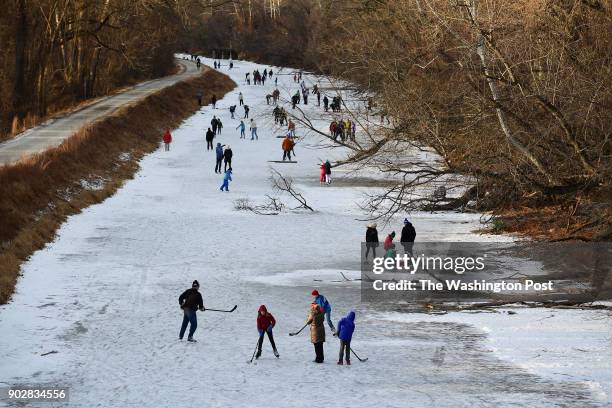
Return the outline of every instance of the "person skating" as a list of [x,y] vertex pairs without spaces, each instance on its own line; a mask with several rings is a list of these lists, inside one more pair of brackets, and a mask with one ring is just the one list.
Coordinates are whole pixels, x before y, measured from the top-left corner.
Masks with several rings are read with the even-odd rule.
[[322,164],[320,166],[320,185],[324,185],[326,180],[325,166],[326,165]]
[[321,309],[325,316],[327,322],[332,332],[335,333],[335,328],[332,322],[331,317],[331,313],[332,309],[331,305],[326,297],[322,295],[315,289],[311,293],[314,298],[312,303],[318,304],[321,308]]
[[235,114],[236,106],[237,105],[232,105],[229,107],[229,111],[231,115],[231,119],[235,119],[234,114]]
[[331,175],[331,169],[332,167],[330,162],[328,161],[330,160],[326,160],[326,162],[324,163],[326,175],[326,180],[327,184],[331,184],[332,180]]
[[338,337],[340,341],[340,345],[339,358],[338,365],[343,365],[343,354],[345,357],[346,365],[350,365],[350,345],[355,326],[354,320],[355,320],[355,311],[350,311],[347,316],[341,319],[338,323]]
[[223,124],[220,118],[217,118],[217,134],[221,135],[219,134],[221,134],[222,127],[223,129]]
[[288,130],[289,134],[293,137],[295,137],[295,129],[296,127],[294,122],[290,119],[289,118],[288,126]]
[[393,239],[394,239],[396,234],[395,231],[393,231],[385,238],[383,247],[385,251],[389,250],[393,244]]
[[244,119],[249,118],[249,113],[250,109],[248,105],[243,105],[244,113]]
[[290,162],[291,160],[291,152],[293,149],[294,145],[294,141],[291,139],[289,135],[287,135],[283,140],[282,144],[283,156],[283,160],[284,162],[287,158]]
[[215,151],[216,154],[216,158],[215,173],[221,173],[221,165],[224,157],[224,153],[223,146],[221,143],[217,143]]
[[215,136],[210,127],[209,127],[206,133],[207,150],[212,150],[214,149],[213,144],[213,140]]
[[243,95],[242,92],[239,92],[239,104],[241,107],[244,103]]
[[245,137],[245,131],[246,127],[244,121],[241,120],[239,125],[238,125],[236,129],[240,129],[240,139],[244,139]]
[[220,191],[225,191],[229,192],[229,182],[232,181],[232,176],[231,178],[232,173],[232,169],[230,167],[225,173],[223,181],[223,183],[220,188]]
[[225,148],[225,149],[223,153],[224,167],[224,171],[227,171],[228,166],[230,170],[232,167],[232,161],[233,153],[229,145]]
[[414,243],[416,236],[416,232],[414,227],[412,223],[406,218],[404,220],[404,226],[401,233],[400,242],[404,249],[404,253],[412,256],[412,251]]
[[329,106],[329,100],[327,96],[324,96],[323,101],[324,107],[324,111],[327,112],[328,112]]
[[257,130],[257,126],[255,121],[252,118],[250,121],[251,140],[252,140],[258,139]]
[[276,321],[272,314],[268,312],[265,305],[261,305],[259,308],[257,318],[257,328],[259,335],[259,339],[257,348],[257,352],[255,356],[256,360],[260,357],[262,353],[262,347],[265,333],[267,335],[269,340],[272,346],[274,354],[278,359],[279,355],[276,347],[273,336],[273,329],[276,323]]
[[165,151],[169,151],[170,149],[170,144],[172,141],[172,137],[170,133],[169,129],[166,129],[162,137],[162,140],[164,144],[165,150]]
[[373,223],[368,225],[367,227],[365,239],[366,243],[366,250],[365,257],[367,261],[367,259],[371,248],[373,254],[373,258],[376,258],[376,249],[379,245],[379,241],[377,228],[377,224]]
[[314,362],[319,363],[324,363],[324,346],[325,338],[324,315],[319,305],[314,302],[311,306],[309,314],[306,323],[310,325],[311,342],[313,343],[315,351],[315,358]]
[[218,120],[215,115],[214,117],[213,115],[213,119],[211,121],[212,130],[214,135],[218,134],[217,133],[218,124]]
[[193,336],[197,328],[197,321],[196,312],[199,308],[200,311],[205,311],[201,294],[199,292],[199,284],[197,280],[194,280],[192,284],[192,288],[185,290],[179,297],[179,304],[183,312],[183,319],[179,335],[179,339],[182,340],[188,324],[190,325],[188,336],[188,341],[192,342],[196,341]]

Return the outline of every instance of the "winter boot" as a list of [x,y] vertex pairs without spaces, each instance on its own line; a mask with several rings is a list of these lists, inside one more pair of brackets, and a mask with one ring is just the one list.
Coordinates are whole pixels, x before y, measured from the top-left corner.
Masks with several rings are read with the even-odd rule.
[[258,350],[255,356],[255,359],[258,359],[261,355],[262,352],[261,349],[258,349]]
[[[339,361],[338,361],[337,365],[343,365],[343,361],[341,360]],[[347,364],[349,364],[348,361]]]
[[196,340],[191,337],[188,337],[187,341],[190,342],[195,342],[193,343],[197,342]]
[[351,365],[351,364],[350,360],[347,360],[346,363],[346,365]]
[[275,347],[273,350],[273,352],[276,358],[279,358],[280,357],[278,352]]

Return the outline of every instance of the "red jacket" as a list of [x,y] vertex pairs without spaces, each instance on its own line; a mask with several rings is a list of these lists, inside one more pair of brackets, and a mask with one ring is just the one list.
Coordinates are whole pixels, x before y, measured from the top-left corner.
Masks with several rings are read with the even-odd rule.
[[172,137],[169,131],[167,129],[163,135],[163,139],[162,137],[164,143],[169,144],[167,143],[171,143],[172,139]]
[[385,238],[384,243],[384,249],[387,250],[390,248],[393,242],[393,238],[390,234]]
[[268,313],[265,305],[261,305],[258,312],[257,319],[257,329],[262,331],[266,331],[270,325],[275,326],[276,322],[272,314]]

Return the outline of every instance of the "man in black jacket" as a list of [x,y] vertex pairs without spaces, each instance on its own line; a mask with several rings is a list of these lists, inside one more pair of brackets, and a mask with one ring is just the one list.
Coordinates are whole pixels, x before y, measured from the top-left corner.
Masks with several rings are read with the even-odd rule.
[[410,223],[406,217],[404,221],[404,226],[402,230],[401,235],[400,241],[404,249],[405,254],[412,256],[412,252],[414,241],[415,241],[416,233],[415,229],[412,223]]
[[376,256],[376,248],[378,245],[379,241],[378,237],[377,224],[374,223],[367,226],[366,235],[366,246],[365,261],[367,260],[370,250],[372,250],[374,259]]
[[232,168],[232,163],[231,165],[233,154],[233,153],[230,147],[231,146],[227,146],[223,153],[224,165],[224,171],[227,171],[228,167],[228,165],[231,170]]
[[193,342],[197,341],[192,337],[197,327],[196,310],[204,311],[205,310],[202,297],[198,290],[199,288],[199,284],[197,280],[194,280],[192,284],[192,288],[187,290],[180,295],[179,299],[179,303],[184,313],[183,321],[178,339],[182,340],[188,324],[190,324],[190,327],[188,337],[188,341]]

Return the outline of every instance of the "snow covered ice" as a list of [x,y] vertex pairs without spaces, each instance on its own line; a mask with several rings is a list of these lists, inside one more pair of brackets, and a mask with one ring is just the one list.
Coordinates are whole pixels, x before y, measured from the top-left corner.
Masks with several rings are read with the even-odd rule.
[[[238,60],[230,72],[225,61],[222,68],[239,86],[219,101],[215,110],[206,106],[174,130],[170,153],[160,148],[140,161],[141,171],[112,197],[70,218],[61,228],[55,241],[26,262],[12,302],[0,307],[0,385],[43,383],[62,384],[70,387],[69,407],[315,407],[603,407],[612,404],[611,336],[609,311],[585,311],[517,310],[517,315],[452,313],[442,316],[391,313],[359,305],[359,285],[338,283],[341,273],[353,278],[359,269],[359,246],[366,229],[359,206],[365,186],[319,186],[318,163],[345,157],[343,149],[321,149],[327,142],[311,133],[295,147],[297,164],[276,164],[267,162],[281,159],[282,130],[274,125],[271,105],[266,105],[264,96],[274,89],[273,79],[264,86],[246,86],[243,74],[269,67]],[[335,322],[353,308],[357,314],[352,347],[369,362],[337,367],[338,341],[327,332],[324,365],[313,364],[314,352],[306,330],[294,338],[286,335],[304,325],[314,286],[331,301]],[[288,211],[272,217],[234,210],[234,199],[246,198],[258,204],[271,192],[269,165],[294,179],[295,186],[318,212]],[[411,214],[420,240],[498,240],[471,232],[479,227],[478,214]],[[198,278],[206,307],[226,309],[238,304],[235,313],[199,312],[195,345],[177,339],[182,317],[176,298]],[[233,180],[227,193],[219,191],[223,176],[214,173],[214,152],[206,150],[204,135],[214,114],[223,121],[223,132],[215,140],[233,149]],[[264,304],[276,319],[275,338],[281,359],[276,359],[267,340],[257,364],[247,364],[257,340],[255,320],[259,305]],[[258,125],[259,140],[239,139],[238,120],[231,120],[228,107],[237,103],[240,90]],[[284,102],[297,88],[290,69],[273,67]],[[329,121],[311,96],[308,106],[300,105],[324,132]],[[401,226],[400,219],[380,232],[381,236]],[[332,173],[336,181],[354,175],[340,171]],[[318,78],[306,74],[307,84],[315,83]],[[239,119],[244,111],[238,105],[236,115]],[[298,125],[297,136],[304,136],[304,130]],[[280,196],[290,206],[291,198]]]

